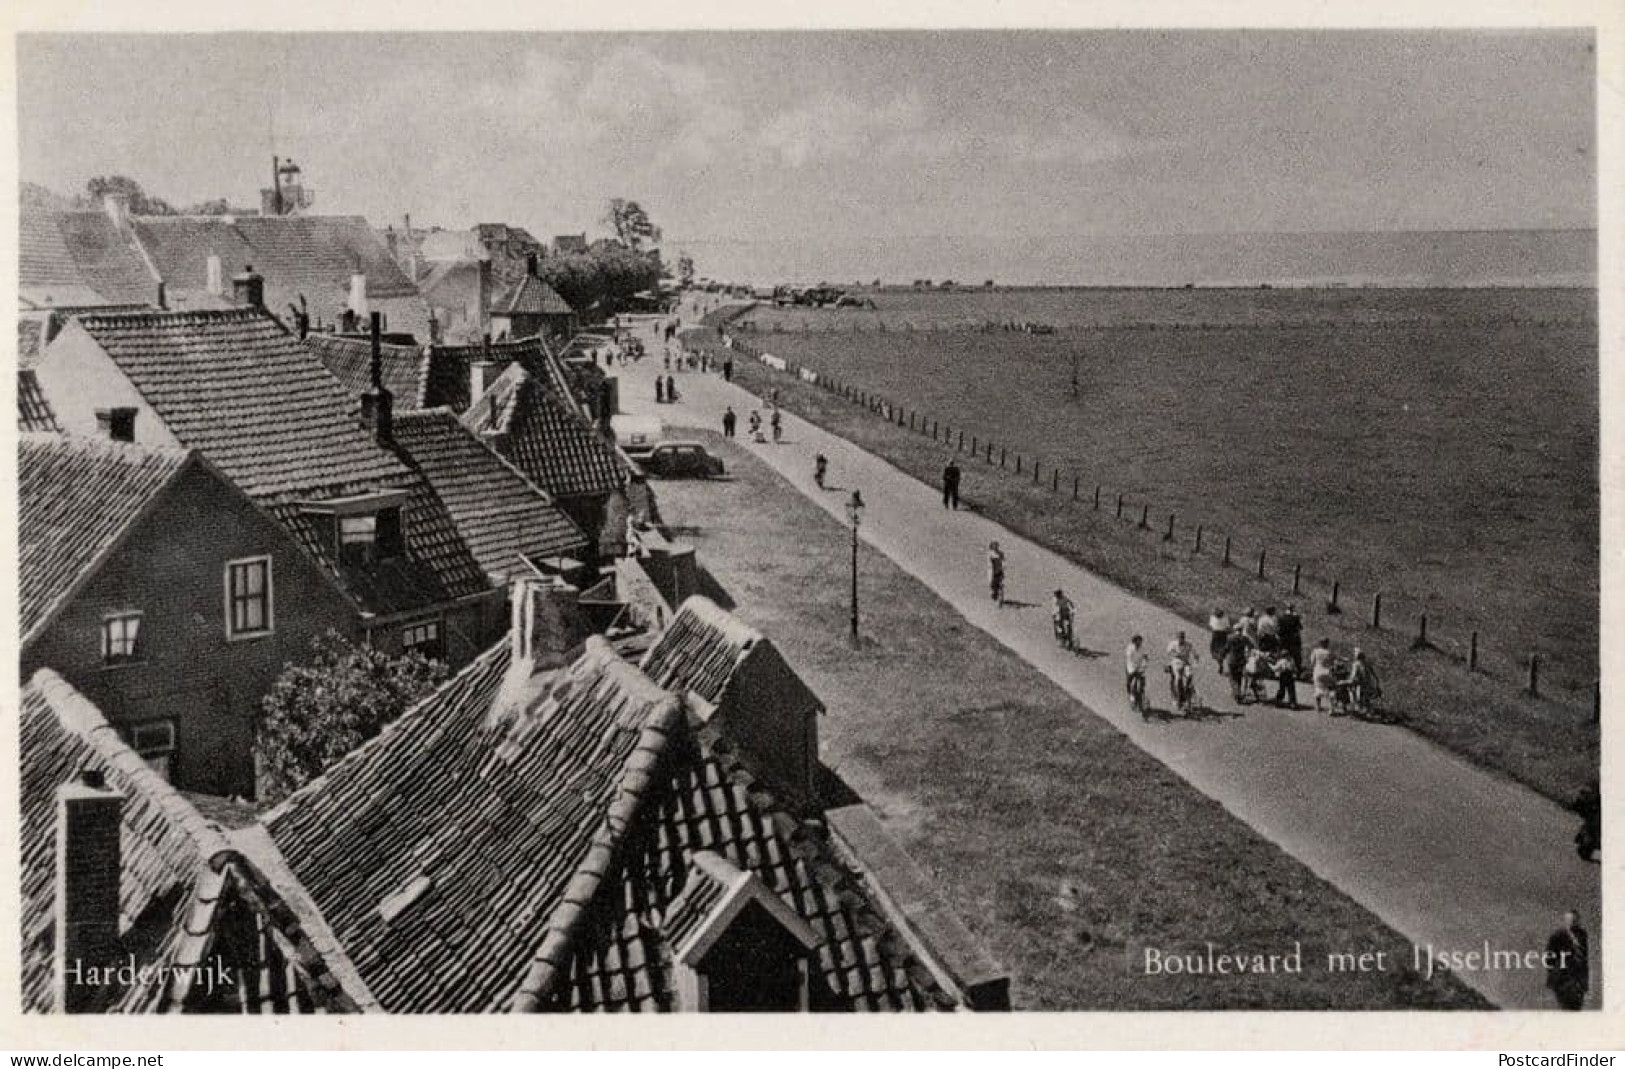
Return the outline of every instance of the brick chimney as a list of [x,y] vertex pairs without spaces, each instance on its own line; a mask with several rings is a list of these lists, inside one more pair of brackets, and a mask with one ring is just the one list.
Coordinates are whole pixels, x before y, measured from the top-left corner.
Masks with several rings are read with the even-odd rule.
[[240,306],[260,309],[264,308],[264,278],[255,272],[252,265],[247,265],[242,273],[232,277],[234,303]]
[[207,259],[206,276],[206,291],[215,296],[223,296],[223,277],[222,264],[219,256],[211,253]]
[[380,446],[388,447],[393,444],[392,422],[392,395],[382,382],[381,313],[373,312],[370,316],[370,386],[360,397],[362,422]]
[[107,986],[97,982],[91,970],[113,965],[120,946],[121,814],[123,797],[107,787],[102,771],[86,769],[77,781],[59,787],[57,794],[57,817],[55,889],[56,919],[55,992],[57,1008],[69,1014],[99,1010]]

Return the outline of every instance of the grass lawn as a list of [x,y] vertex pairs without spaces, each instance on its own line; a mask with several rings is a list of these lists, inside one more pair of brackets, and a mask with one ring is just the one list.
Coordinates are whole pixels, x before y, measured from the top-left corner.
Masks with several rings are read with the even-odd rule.
[[[930,591],[868,546],[859,550],[864,642],[856,651],[847,642],[849,534],[746,452],[704,433],[706,444],[723,455],[733,478],[713,483],[662,482],[656,488],[661,514],[677,535],[697,545],[700,560],[734,602],[734,611],[769,635],[829,709],[821,725],[824,759],[875,808],[916,860],[940,881],[959,914],[1011,972],[1017,1007],[1034,1010],[1217,1009],[1370,1009],[1483,1007],[1477,995],[1450,978],[1425,981],[1410,971],[1330,975],[1324,965],[1329,951],[1386,950],[1409,962],[1409,946],[1377,919],[1178,778],[996,641],[966,623]],[[1200,953],[1207,941],[1232,952],[1285,953],[1302,944],[1303,975],[1146,976],[1144,950]]]
[[[971,333],[745,337],[755,346],[894,398],[937,397],[921,410],[982,440],[990,427],[1011,451],[1041,458],[1040,484],[964,455],[966,498],[986,515],[1105,576],[1200,622],[1214,605],[1264,607],[1289,601],[1293,564],[1302,564],[1307,640],[1327,636],[1343,651],[1356,644],[1372,652],[1411,727],[1564,803],[1597,773],[1597,731],[1590,714],[1597,645],[1595,326],[1486,326],[1457,305],[1467,297],[1451,294],[1457,327],[1373,326],[1151,330],[1123,327],[1090,332],[1090,353],[1136,352],[1150,367],[1132,369],[1113,356],[1114,375],[1082,363],[1087,405],[1041,400],[1044,391],[1070,393],[1054,365],[1082,333],[1041,336]],[[1277,407],[1230,372],[1210,378],[1202,371],[1218,336],[1283,369],[1314,351],[1318,376],[1351,375],[1376,345],[1393,374],[1355,419],[1305,405]],[[735,380],[760,394],[776,387],[782,403],[926,481],[936,481],[948,448],[817,388],[748,360],[739,360]],[[1511,390],[1495,380],[1518,367],[1582,362],[1583,334],[1591,339],[1593,372],[1552,376],[1541,390]],[[1434,372],[1408,370],[1420,348],[1443,351],[1456,369],[1448,391],[1418,386]],[[1542,698],[1522,696],[1523,650],[1543,654]],[[1262,425],[1279,447],[1262,457],[1235,446]],[[1481,630],[1481,673],[1463,670],[1469,631]],[[1331,577],[1341,579],[1342,615],[1325,613]],[[1499,364],[1468,358],[1494,332]],[[1465,399],[1499,391],[1508,398],[1495,413]],[[1530,304],[1512,308],[1519,318],[1574,312]],[[1429,647],[1411,648],[1421,612],[1429,614]],[[1383,593],[1383,630],[1369,627],[1371,597]],[[1366,313],[1392,317],[1406,310],[1395,299]],[[1219,562],[1226,534],[1234,539],[1233,568]],[[1269,547],[1264,582],[1254,576],[1260,547]],[[1105,484],[1102,511],[1090,508],[1094,482]],[[1204,551],[1194,553],[1194,524],[1204,523]],[[1171,510],[1176,520],[1175,542],[1161,540]],[[1150,532],[1136,528],[1144,503],[1150,503]],[[1082,479],[1082,502],[1070,502],[1073,473]],[[1114,519],[1117,493],[1126,497],[1124,520]],[[1062,492],[1050,490],[1058,466]]]

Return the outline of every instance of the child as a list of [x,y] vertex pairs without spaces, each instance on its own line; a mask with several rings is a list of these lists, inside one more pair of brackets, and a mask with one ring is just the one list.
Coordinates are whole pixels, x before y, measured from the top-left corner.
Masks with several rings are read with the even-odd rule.
[[1260,647],[1254,646],[1248,653],[1243,674],[1247,692],[1255,704],[1261,702],[1264,677],[1270,673],[1270,667],[1266,653]]

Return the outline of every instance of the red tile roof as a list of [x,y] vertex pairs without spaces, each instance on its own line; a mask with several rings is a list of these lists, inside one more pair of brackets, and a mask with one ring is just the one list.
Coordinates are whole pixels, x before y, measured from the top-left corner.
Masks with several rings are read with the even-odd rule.
[[[130,980],[109,988],[107,1009],[117,1012],[161,1012],[181,1010],[261,1012],[353,1011],[375,1006],[338,948],[325,938],[321,921],[287,900],[231,840],[130,749],[96,708],[54,672],[43,668],[23,687],[20,714],[23,1009],[36,1012],[53,1010],[57,788],[89,769],[102,770],[108,787],[122,795],[120,910],[124,949],[141,966]],[[218,961],[232,981],[209,992],[188,979]]]
[[573,554],[586,547],[587,538],[568,516],[509,463],[465,428],[450,409],[438,408],[397,414],[393,433],[399,447],[445,505],[466,544],[493,583],[506,583],[510,578],[529,571],[525,562]]
[[615,493],[626,484],[626,469],[613,446],[595,431],[575,408],[517,363],[499,375],[464,415],[464,424],[483,438],[539,486],[558,497]]
[[158,279],[129,236],[121,235],[110,217],[101,211],[60,211],[24,210],[20,218],[19,247],[19,283],[22,293],[37,303],[92,305],[128,303],[150,303],[156,300]]
[[151,507],[194,458],[189,451],[151,448],[96,439],[51,435],[24,435],[18,446],[18,563],[20,626],[24,643],[29,642],[122,537]]
[[58,433],[61,429],[47,399],[41,390],[34,369],[30,367],[20,366],[17,371],[18,377],[19,431],[26,433],[31,432]]
[[[508,643],[498,644],[425,701],[264,817],[289,866],[324,915],[368,985],[388,1012],[480,1012],[506,1007],[555,914],[579,899],[575,881],[582,866],[603,865],[609,851],[598,840],[615,813],[632,808],[648,782],[649,756],[680,723],[678,703],[623,662],[600,639],[591,639],[585,654],[569,668],[504,689],[509,664]],[[504,692],[522,699],[509,704],[498,700]]]
[[493,314],[506,316],[521,315],[553,315],[568,316],[574,314],[574,310],[549,284],[534,276],[526,275],[503,297],[496,302]]
[[232,277],[250,265],[264,278],[266,307],[281,317],[302,294],[312,317],[336,323],[348,304],[352,274],[366,274],[369,308],[386,314],[389,329],[428,339],[428,306],[363,217],[355,216],[144,216],[133,219],[135,234],[172,289],[204,290],[210,254],[220,258],[225,292],[229,297]]
[[[342,388],[314,355],[264,312],[247,310],[83,317],[76,322],[105,350],[181,443],[200,451],[230,479],[284,522],[340,579],[345,589],[368,611],[387,614],[439,604],[490,589],[482,569],[460,537],[453,519],[425,481],[362,429]],[[385,488],[406,489],[406,557],[361,569],[337,569],[330,529],[300,512],[299,502]]]

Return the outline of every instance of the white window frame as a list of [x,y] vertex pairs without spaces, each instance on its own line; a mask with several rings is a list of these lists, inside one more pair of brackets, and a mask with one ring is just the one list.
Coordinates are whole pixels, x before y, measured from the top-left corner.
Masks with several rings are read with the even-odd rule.
[[[226,637],[228,642],[245,641],[262,638],[273,634],[275,629],[274,600],[274,571],[272,558],[269,554],[228,560],[223,567],[224,611]],[[264,567],[265,581],[264,597],[265,605],[264,628],[252,631],[237,631],[234,626],[234,605],[232,578],[235,568],[262,563]]]
[[[139,610],[121,610],[104,614],[100,632],[101,654],[103,668],[115,668],[142,663],[145,659],[142,647],[145,631],[144,611]],[[109,647],[109,628],[115,621],[126,621],[132,619],[137,620],[136,635],[130,655],[114,658]]]
[[436,659],[443,659],[445,655],[445,629],[443,617],[432,617],[412,621],[401,626],[400,631],[402,653],[408,653],[430,643],[420,643],[416,645],[408,645],[407,640],[408,633],[417,628],[432,627],[434,631],[433,645],[439,648]]

